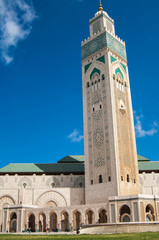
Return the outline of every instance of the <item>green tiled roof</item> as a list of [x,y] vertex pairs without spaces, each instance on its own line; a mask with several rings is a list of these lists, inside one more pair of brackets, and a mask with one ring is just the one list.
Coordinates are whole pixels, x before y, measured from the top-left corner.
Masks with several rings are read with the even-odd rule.
[[140,155],[136,155],[138,156],[138,161],[149,161],[151,160]]
[[159,170],[159,161],[148,161],[150,162],[146,161],[148,162],[138,162],[139,170],[140,171],[154,171]]
[[[56,174],[65,173],[78,173],[83,174],[84,172],[84,155],[70,155],[63,158],[56,163],[35,164],[31,163],[15,164],[10,164],[0,169],[0,174],[11,173],[13,174],[16,173],[58,173]],[[159,169],[159,162],[155,161],[153,162],[146,158],[139,155],[138,156],[138,161],[139,171],[158,171]]]
[[0,169],[0,173],[37,173],[76,173],[74,172],[79,173],[84,172],[84,164],[82,163],[69,163],[51,164],[34,164],[30,163],[26,164],[25,163],[23,164],[10,164]]
[[65,157],[58,161],[58,163],[79,163],[77,162],[81,163],[79,162],[84,162],[84,155],[69,155]]

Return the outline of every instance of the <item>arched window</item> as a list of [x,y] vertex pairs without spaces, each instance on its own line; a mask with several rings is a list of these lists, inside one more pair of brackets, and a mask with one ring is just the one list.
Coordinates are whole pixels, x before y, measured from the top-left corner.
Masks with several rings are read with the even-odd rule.
[[102,183],[103,182],[102,175],[99,175],[99,183]]
[[155,221],[154,208],[151,204],[148,204],[145,209],[146,211],[146,221]]
[[106,210],[104,209],[100,211],[99,214],[99,223],[107,223],[107,219]]
[[27,183],[23,183],[23,187],[26,188],[27,187]]
[[120,222],[130,222],[130,216],[131,212],[129,206],[125,205],[123,205],[120,209]]
[[55,183],[53,181],[51,184],[52,189],[53,188],[55,187]]
[[81,181],[79,184],[80,189],[81,188],[83,187],[83,183]]
[[128,173],[127,176],[127,182],[130,182],[130,178]]

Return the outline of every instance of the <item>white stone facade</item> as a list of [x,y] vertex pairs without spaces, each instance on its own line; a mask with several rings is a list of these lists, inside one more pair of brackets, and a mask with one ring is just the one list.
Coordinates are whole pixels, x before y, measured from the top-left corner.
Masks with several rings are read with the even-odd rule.
[[94,18],[90,20],[90,38],[82,43],[82,66],[83,88],[83,98],[85,165],[85,174],[77,174],[72,172],[52,174],[39,174],[23,172],[9,173],[11,174],[0,173],[0,231],[19,232],[28,230],[42,232],[48,229],[52,232],[55,231],[69,231],[80,228],[82,224],[91,224],[129,222],[159,221],[159,173],[143,173],[139,175],[138,168],[131,99],[128,71],[126,56],[125,43],[115,35],[114,22],[105,12],[99,11]]
[[[143,173],[139,175],[140,181],[140,186],[141,192],[145,195],[131,195],[125,198],[125,196],[121,197],[109,197],[108,201],[103,203],[89,204],[85,204],[85,187],[74,187],[71,181],[67,187],[57,187],[47,186],[48,179],[55,177],[43,175],[41,176],[20,176],[16,175],[12,176],[6,175],[0,177],[1,188],[0,189],[0,227],[1,231],[5,231],[7,228],[10,232],[19,231],[17,232],[26,231],[30,226],[32,231],[45,231],[46,227],[51,231],[62,231],[80,228],[81,224],[109,223],[118,222],[122,222],[124,217],[130,215],[130,221],[136,222],[139,221],[146,221],[146,217],[149,216],[151,220],[158,221],[159,203],[159,173]],[[128,206],[131,212],[130,214],[126,213],[121,214],[120,210],[124,206]],[[61,182],[68,184],[68,179],[72,178],[72,174],[69,176],[62,175],[63,181]],[[146,212],[146,206],[150,206],[150,210]],[[80,176],[73,176],[74,180]],[[30,218],[31,214],[35,219]],[[57,177],[61,180],[61,175]],[[25,183],[29,184],[27,186],[23,185]],[[134,211],[134,207],[138,208]]]

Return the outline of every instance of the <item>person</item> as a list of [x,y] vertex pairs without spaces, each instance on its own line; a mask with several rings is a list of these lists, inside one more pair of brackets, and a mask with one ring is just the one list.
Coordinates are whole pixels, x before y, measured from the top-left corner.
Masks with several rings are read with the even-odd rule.
[[6,230],[6,233],[8,233],[8,227]]

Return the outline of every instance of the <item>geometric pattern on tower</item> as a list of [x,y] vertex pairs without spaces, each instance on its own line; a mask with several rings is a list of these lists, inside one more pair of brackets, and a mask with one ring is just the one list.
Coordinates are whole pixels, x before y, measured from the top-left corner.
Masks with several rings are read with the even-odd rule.
[[126,54],[126,50],[125,45],[124,45],[114,37],[107,32],[104,32],[95,38],[91,40],[87,43],[85,43],[82,47],[81,53],[82,57],[82,61],[83,60],[88,57],[102,49],[106,47],[108,47],[113,51],[126,60],[127,60]]
[[102,56],[99,58],[95,60],[103,63],[105,63],[105,56]]
[[122,77],[122,80],[124,78],[122,73],[120,69],[121,68],[117,68],[115,71],[116,75],[118,74],[116,73],[120,73]]
[[96,68],[95,67],[90,75],[90,79],[92,79],[93,74],[96,73],[100,76],[100,70]]
[[86,73],[92,63],[92,62],[88,64],[85,66],[85,73]]

